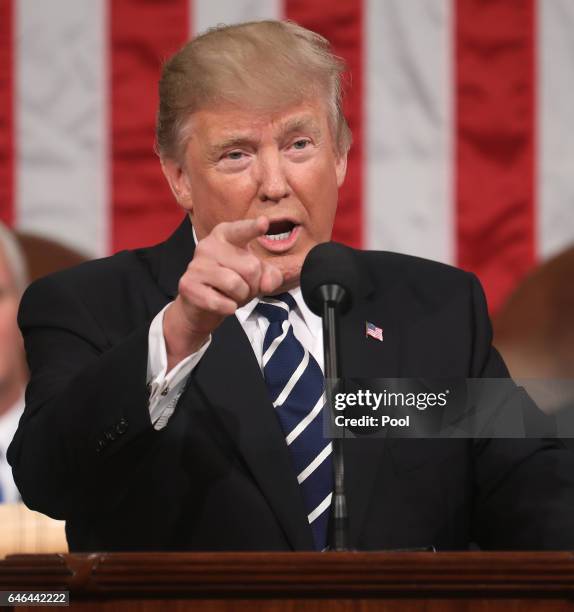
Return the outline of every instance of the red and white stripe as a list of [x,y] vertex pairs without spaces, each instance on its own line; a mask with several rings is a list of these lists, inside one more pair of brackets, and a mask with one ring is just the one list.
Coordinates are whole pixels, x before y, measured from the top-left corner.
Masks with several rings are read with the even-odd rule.
[[192,35],[216,24],[271,18],[290,18],[327,36],[352,69],[352,85],[346,93],[345,108],[355,137],[346,182],[342,190],[334,238],[355,246],[404,252],[455,264],[476,272],[485,285],[491,306],[495,310],[530,268],[574,243],[574,87],[574,3],[570,0],[500,0],[488,3],[476,0],[165,0],[0,0],[0,219],[20,229],[53,237],[92,256],[161,241],[182,217],[167,188],[152,148],[160,62]]

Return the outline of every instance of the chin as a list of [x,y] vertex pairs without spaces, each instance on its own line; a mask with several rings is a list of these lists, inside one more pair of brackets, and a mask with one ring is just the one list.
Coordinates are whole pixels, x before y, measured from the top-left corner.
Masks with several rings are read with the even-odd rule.
[[268,259],[267,261],[278,268],[282,273],[284,277],[284,285],[293,288],[299,285],[301,271],[305,256],[299,254],[295,255],[284,255],[280,257],[272,258]]

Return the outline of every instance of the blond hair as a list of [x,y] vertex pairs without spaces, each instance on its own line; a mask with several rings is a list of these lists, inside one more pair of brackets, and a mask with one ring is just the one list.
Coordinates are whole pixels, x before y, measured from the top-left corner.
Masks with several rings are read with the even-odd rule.
[[184,127],[192,112],[215,105],[228,105],[248,108],[263,112],[285,108],[321,95],[327,105],[330,126],[337,151],[341,154],[347,153],[353,139],[342,110],[342,91],[341,78],[345,70],[344,62],[333,54],[329,42],[323,37],[292,22],[267,20],[212,28],[189,42],[164,64],[159,85],[159,106],[156,128],[156,150],[161,157],[176,159],[181,157],[187,136]]

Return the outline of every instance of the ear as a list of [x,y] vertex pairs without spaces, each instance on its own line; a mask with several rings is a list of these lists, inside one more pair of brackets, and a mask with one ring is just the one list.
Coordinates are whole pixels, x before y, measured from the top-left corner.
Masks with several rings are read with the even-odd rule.
[[175,198],[181,207],[185,209],[189,214],[193,208],[191,194],[191,187],[188,175],[184,167],[178,162],[169,158],[160,160],[163,173]]
[[337,155],[336,164],[336,170],[337,186],[340,187],[343,183],[346,175],[347,167],[347,153]]

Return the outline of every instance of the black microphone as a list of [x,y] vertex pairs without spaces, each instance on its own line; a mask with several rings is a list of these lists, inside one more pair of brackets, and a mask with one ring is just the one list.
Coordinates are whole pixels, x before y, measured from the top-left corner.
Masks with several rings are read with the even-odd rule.
[[[358,277],[352,250],[336,242],[318,244],[308,254],[303,265],[301,275],[301,286],[303,298],[311,311],[323,318],[324,354],[327,402],[331,408],[331,414],[334,419],[334,405],[333,398],[336,392],[341,373],[340,356],[338,349],[338,318],[351,308],[357,289]],[[348,551],[348,518],[344,482],[344,464],[342,439],[334,437],[332,441],[333,447],[334,487],[331,518],[333,539],[331,549],[337,551]]]

